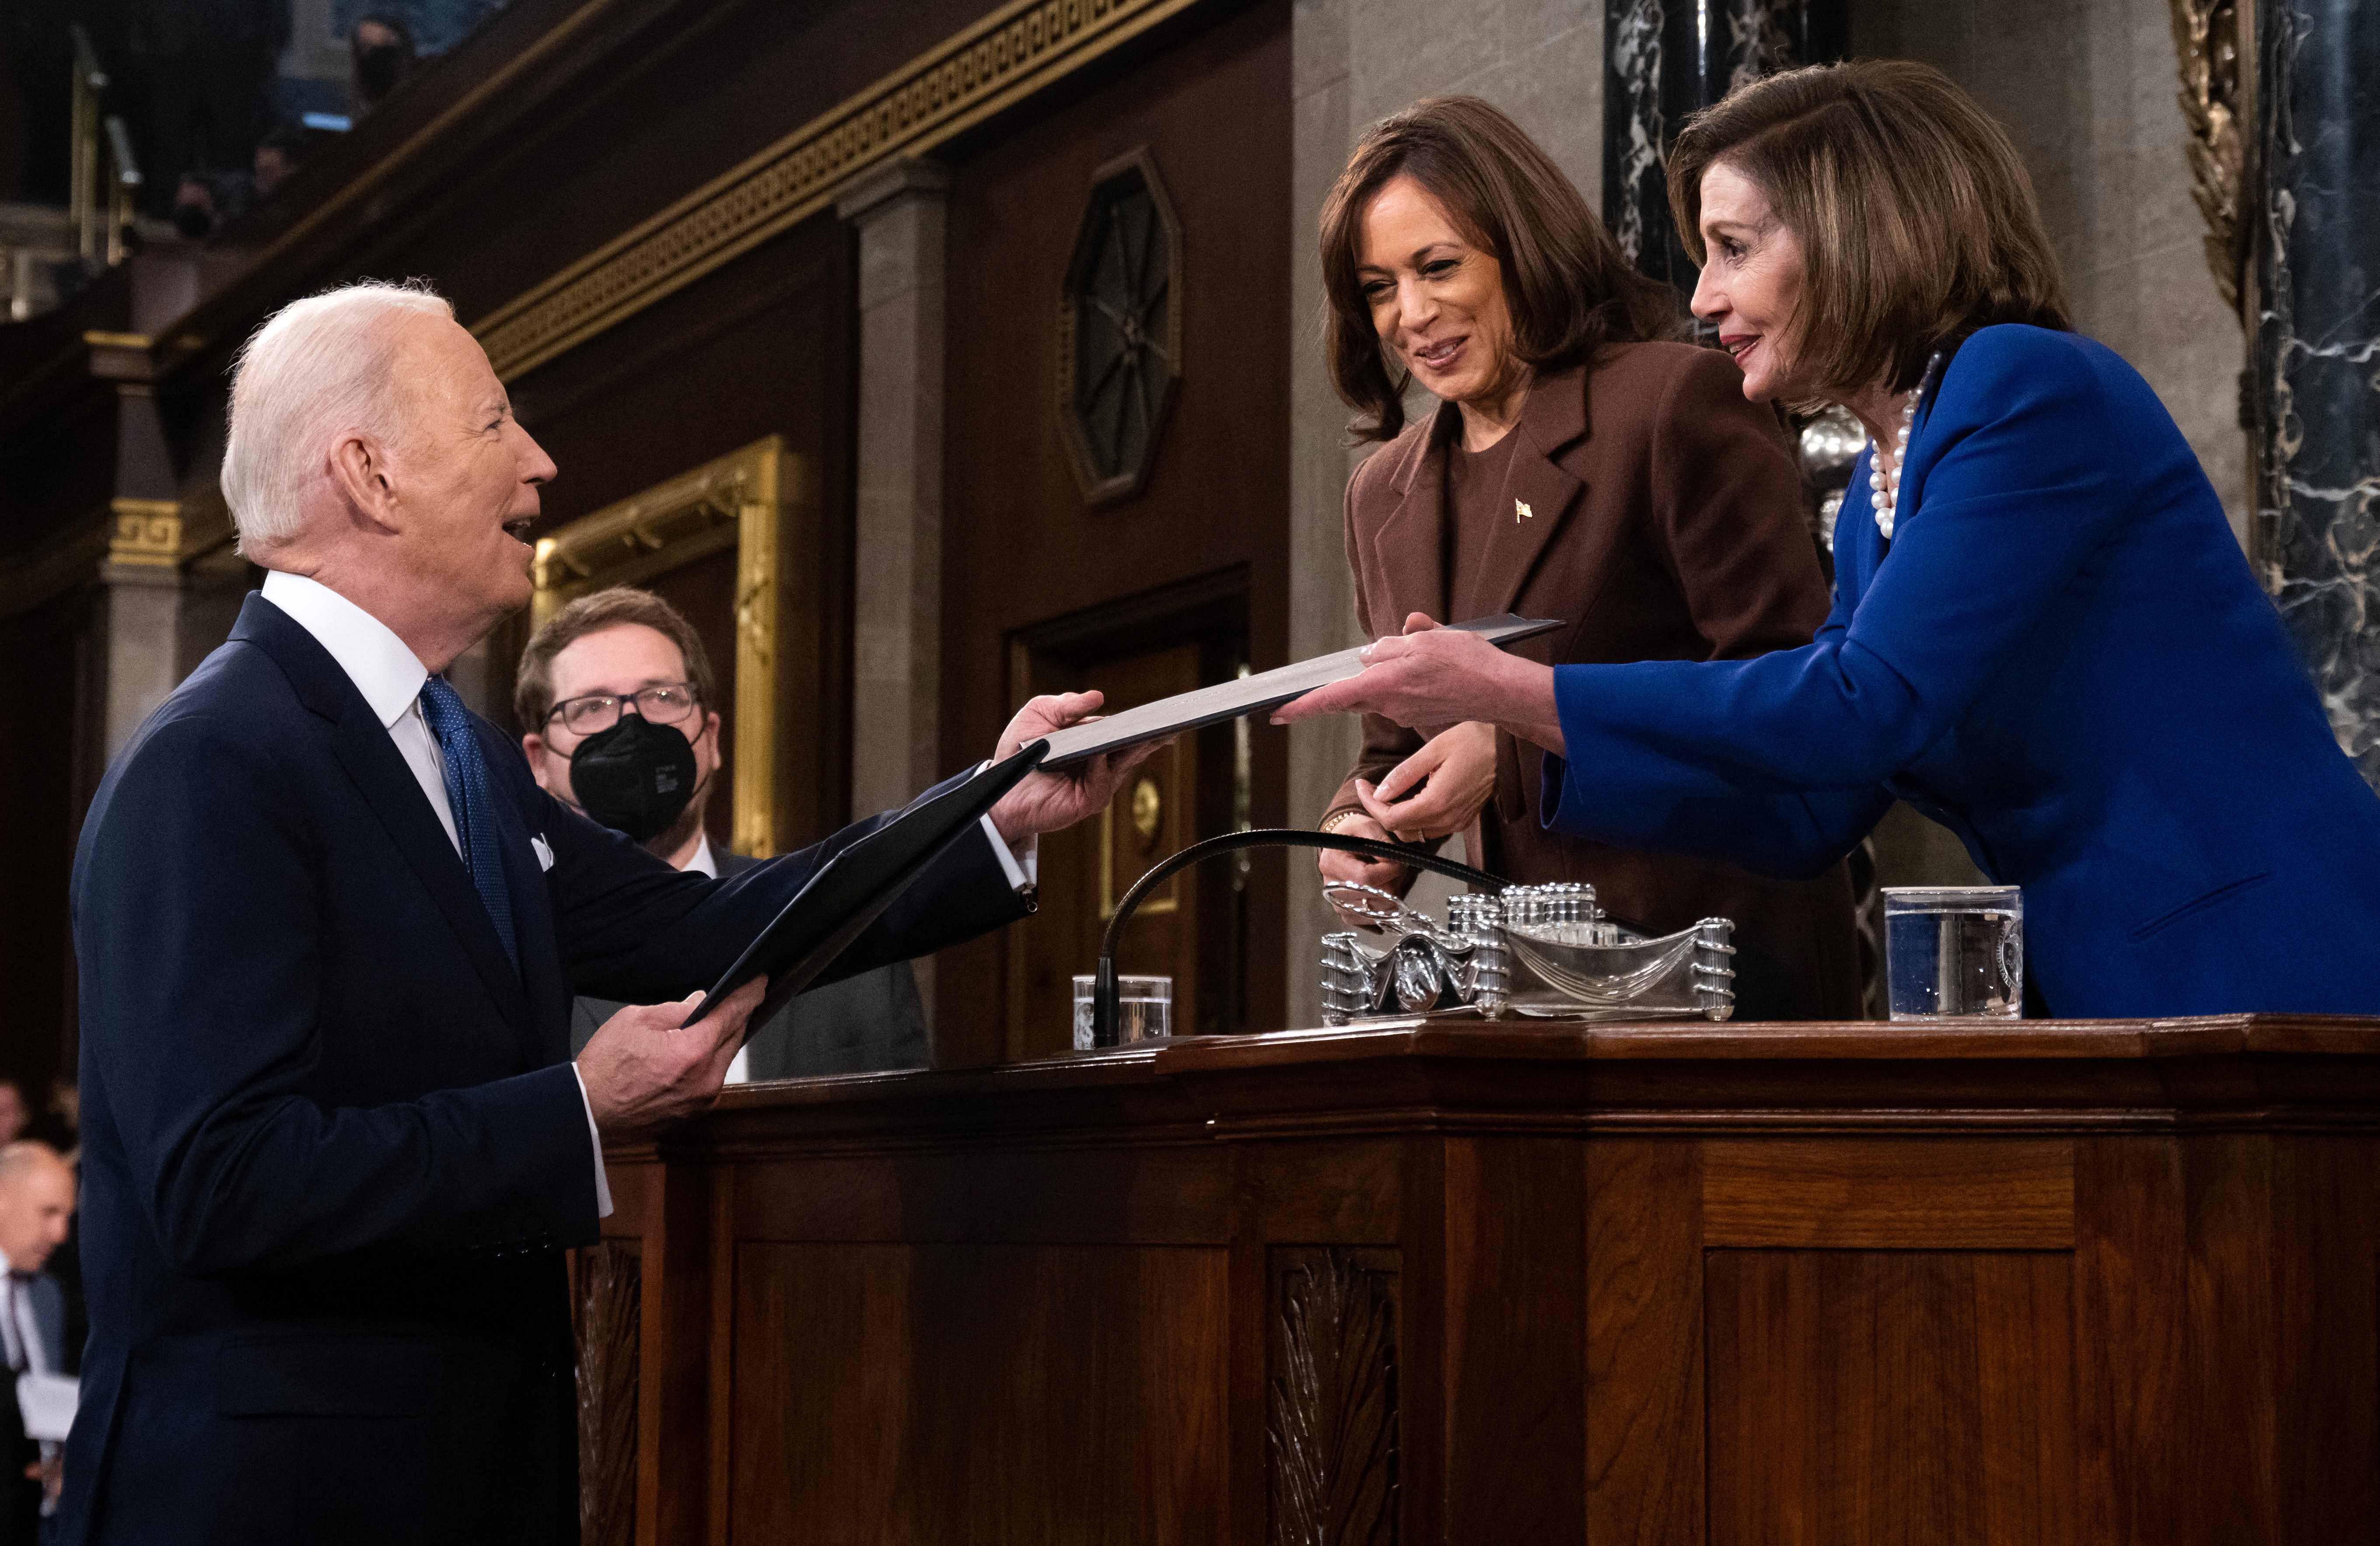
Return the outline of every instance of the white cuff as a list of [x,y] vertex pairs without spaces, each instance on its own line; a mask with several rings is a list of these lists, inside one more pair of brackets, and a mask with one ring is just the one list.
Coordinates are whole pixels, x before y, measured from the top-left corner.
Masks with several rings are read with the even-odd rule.
[[1025,841],[1021,856],[1011,848],[987,813],[981,820],[982,828],[1012,888],[1021,894],[1038,885],[1038,835],[1035,834]]
[[613,1205],[604,1164],[601,1141],[591,1110],[591,1101],[588,1096],[584,1080],[573,1062],[574,1077],[577,1079],[586,1114],[593,1157],[599,1219],[608,1217],[613,1212]]

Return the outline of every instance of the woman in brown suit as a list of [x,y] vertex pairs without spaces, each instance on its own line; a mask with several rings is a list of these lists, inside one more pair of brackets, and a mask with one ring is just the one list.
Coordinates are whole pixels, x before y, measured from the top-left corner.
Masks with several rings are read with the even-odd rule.
[[[1359,145],[1325,206],[1321,233],[1330,367],[1360,438],[1389,442],[1356,470],[1345,494],[1345,532],[1360,626],[1372,637],[1401,632],[1409,614],[1459,619],[1509,611],[1564,620],[1564,628],[1522,649],[1548,663],[1741,658],[1808,643],[1828,610],[1828,590],[1803,516],[1798,477],[1773,416],[1743,399],[1739,370],[1724,353],[1664,340],[1676,316],[1668,292],[1634,273],[1560,170],[1511,120],[1483,101],[1429,98],[1374,127]],[[1714,862],[1621,849],[1547,830],[1541,821],[1540,752],[1484,724],[1451,724],[1428,736],[1371,715],[1358,761],[1319,825],[1353,835],[1427,841],[1463,832],[1474,863],[1517,882],[1587,881],[1611,913],[1663,933],[1714,915],[1736,921],[1738,1015],[1746,1018],[1836,1018],[1859,1012],[1849,883],[1840,866],[1812,882],[1773,881]],[[1403,891],[1412,870],[1326,852],[1322,874]],[[1436,412],[1407,426],[1400,390],[1411,379],[1440,399]]]

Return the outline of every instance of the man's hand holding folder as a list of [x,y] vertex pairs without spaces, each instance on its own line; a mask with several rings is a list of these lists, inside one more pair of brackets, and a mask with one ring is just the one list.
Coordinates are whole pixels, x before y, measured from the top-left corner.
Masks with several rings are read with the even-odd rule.
[[[778,974],[786,994],[807,986],[953,833],[987,818],[999,842],[1013,851],[1105,808],[1127,775],[1164,743],[1153,741],[1078,762],[1063,773],[1008,770],[1006,786],[988,810],[995,775],[986,770],[966,784],[984,789],[968,810],[929,809],[969,804],[956,779],[848,848],[818,872],[710,995],[697,993],[676,1003],[625,1007],[603,1024],[577,1060],[594,1125],[606,1138],[643,1134],[705,1109],[715,1098],[750,1021],[766,1005],[770,973]],[[1096,691],[1035,698],[1020,710],[1000,737],[992,769],[1055,731],[1096,718],[1103,698]],[[908,837],[929,828],[934,836]]]
[[603,1024],[577,1060],[592,1116],[600,1132],[622,1136],[650,1131],[707,1108],[721,1090],[728,1065],[744,1039],[747,1022],[766,993],[766,978],[757,978],[737,990],[698,1026],[685,1023],[703,995],[697,992],[673,1004],[625,1007]]
[[[1013,845],[1073,825],[1107,806],[1126,775],[1166,743],[1160,739],[1077,763],[1062,772],[1034,772],[1000,801],[989,814],[1003,840]],[[1091,691],[1034,698],[1016,714],[1002,736],[992,761],[1002,761],[1032,740],[1042,739],[1065,727],[1099,719],[1103,695]]]

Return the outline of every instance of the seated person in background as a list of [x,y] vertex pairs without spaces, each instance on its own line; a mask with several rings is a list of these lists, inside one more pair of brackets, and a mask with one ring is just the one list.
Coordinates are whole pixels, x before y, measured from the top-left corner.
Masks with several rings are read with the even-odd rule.
[[374,12],[358,18],[350,31],[352,70],[350,85],[351,109],[358,117],[387,97],[411,71],[417,58],[413,31],[404,18],[390,12]]
[[76,1202],[76,1175],[51,1147],[28,1139],[0,1147],[0,1343],[10,1372],[8,1392],[0,1402],[0,1546],[37,1540],[44,1499],[55,1497],[59,1482],[56,1442],[44,1446],[28,1436],[14,1386],[24,1374],[60,1375],[67,1370],[66,1296],[58,1281],[42,1269],[67,1235]]
[[[534,777],[548,793],[626,835],[676,869],[716,877],[740,874],[760,861],[712,846],[705,823],[722,762],[719,699],[706,650],[690,623],[667,602],[647,591],[615,587],[572,601],[529,639],[517,671],[514,707]],[[925,1024],[912,968],[899,961],[805,992],[753,1033],[728,1073],[727,1081],[925,1066],[929,1060]],[[583,996],[573,1003],[572,1043],[579,1051],[621,1004]]]
[[310,145],[306,130],[285,124],[271,130],[258,144],[253,153],[251,173],[255,197],[260,201],[271,198],[277,189],[297,168]]

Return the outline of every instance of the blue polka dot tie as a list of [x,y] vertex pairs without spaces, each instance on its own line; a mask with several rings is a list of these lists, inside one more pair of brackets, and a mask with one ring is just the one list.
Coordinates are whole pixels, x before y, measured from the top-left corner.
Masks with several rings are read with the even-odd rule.
[[506,954],[517,971],[519,964],[511,906],[502,860],[487,766],[468,712],[456,691],[442,676],[429,676],[419,696],[425,720],[442,748],[445,788],[466,864]]

